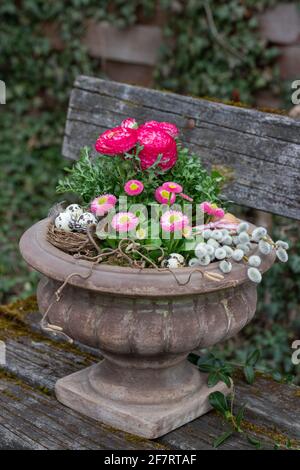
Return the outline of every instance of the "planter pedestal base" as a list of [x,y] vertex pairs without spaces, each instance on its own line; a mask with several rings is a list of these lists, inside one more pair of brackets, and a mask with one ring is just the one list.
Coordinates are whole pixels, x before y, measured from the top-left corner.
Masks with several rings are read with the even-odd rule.
[[65,405],[79,412],[105,424],[149,439],[153,439],[163,435],[204,414],[211,409],[208,399],[209,394],[215,391],[220,391],[225,394],[231,393],[224,383],[220,382],[213,388],[207,388],[207,377],[185,359],[178,363],[162,369],[159,363],[156,368],[131,368],[125,369],[105,358],[102,362],[58,380],[55,388],[57,399]]

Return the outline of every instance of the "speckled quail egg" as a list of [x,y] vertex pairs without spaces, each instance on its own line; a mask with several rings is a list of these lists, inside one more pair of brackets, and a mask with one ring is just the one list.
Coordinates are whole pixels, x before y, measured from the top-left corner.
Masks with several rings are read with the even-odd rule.
[[82,230],[86,230],[88,226],[93,224],[97,224],[97,220],[95,216],[91,213],[87,212],[85,212],[78,218],[77,223],[81,229]]
[[73,217],[74,218],[79,218],[83,213],[84,212],[82,208],[77,204],[70,204],[65,210],[66,213],[70,213]]
[[177,268],[184,267],[185,265],[185,260],[183,256],[177,253],[172,253],[163,261],[162,266],[168,268]]
[[55,227],[61,230],[63,230],[67,232],[71,232],[73,228],[73,220],[72,215],[68,212],[62,212],[56,217],[55,222]]

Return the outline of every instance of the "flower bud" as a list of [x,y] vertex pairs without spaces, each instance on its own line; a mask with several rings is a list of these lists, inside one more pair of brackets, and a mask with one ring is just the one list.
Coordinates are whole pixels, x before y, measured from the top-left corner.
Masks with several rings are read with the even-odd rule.
[[259,256],[255,255],[252,256],[251,255],[248,261],[248,264],[251,266],[255,267],[259,267],[261,263],[261,258]]
[[229,273],[232,269],[232,265],[229,261],[225,260],[222,260],[219,264],[219,269],[224,273]]
[[257,268],[253,267],[252,267],[247,270],[248,279],[249,278],[252,282],[256,283],[260,283],[262,279],[262,276],[260,272]]

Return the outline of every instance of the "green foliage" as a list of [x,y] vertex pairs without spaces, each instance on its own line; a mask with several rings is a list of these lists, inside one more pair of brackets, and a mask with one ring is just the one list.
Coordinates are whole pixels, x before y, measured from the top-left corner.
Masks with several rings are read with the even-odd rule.
[[221,358],[217,357],[213,354],[206,356],[200,357],[194,354],[189,354],[189,360],[197,365],[200,371],[208,374],[208,387],[214,387],[219,381],[223,381],[229,389],[231,385],[231,376],[233,372],[233,368],[231,364],[224,362]]
[[207,200],[216,203],[220,203],[219,195],[224,179],[218,171],[212,171],[208,173],[201,164],[198,156],[189,152],[187,148],[179,147],[178,158],[176,165],[172,168],[170,172],[165,175],[163,181],[175,181],[182,185],[185,193],[194,199],[194,202],[202,202]]
[[[245,409],[245,405],[242,405],[235,414],[233,410],[233,403],[234,397],[232,394],[227,397],[222,393],[218,391],[209,394],[209,400],[210,404],[225,420],[229,424],[230,429],[223,433],[218,437],[214,441],[212,446],[216,448],[223,444],[229,438],[236,433],[244,434],[245,433],[242,427],[244,416]],[[245,435],[249,442],[254,445],[254,441],[256,441],[254,437],[246,433]]]
[[[180,253],[184,252],[186,258],[188,254],[192,255],[196,242],[196,238],[191,238],[188,242],[188,248],[181,234],[176,235],[162,234],[162,230],[158,233],[151,232],[153,222],[156,228],[162,213],[162,206],[156,202],[154,195],[156,189],[166,181],[175,181],[183,186],[183,191],[193,198],[195,204],[207,200],[219,203],[218,196],[223,179],[219,173],[214,171],[211,175],[205,170],[197,156],[192,154],[178,143],[178,161],[170,171],[159,170],[159,159],[147,170],[141,170],[138,154],[142,148],[138,145],[129,153],[125,153],[122,157],[105,155],[99,155],[93,158],[89,158],[89,148],[82,148],[81,157],[71,168],[66,168],[67,176],[59,180],[57,188],[57,193],[74,193],[88,206],[92,199],[103,194],[113,194],[120,200],[115,212],[131,210],[139,217],[140,222],[136,229],[143,229],[146,235],[143,240],[139,239],[141,250],[146,250],[146,254],[149,260],[146,266],[154,262],[159,265],[162,255],[167,255],[173,252]],[[120,240],[115,234],[105,234],[103,220],[96,232],[101,241],[102,246],[108,248],[118,248]],[[125,183],[131,179],[137,179],[143,183],[144,189],[140,196],[127,196],[124,189]],[[186,203],[184,199],[178,197],[176,201],[176,210],[183,210]],[[140,204],[146,209],[148,218],[139,210],[132,208],[135,204]],[[113,211],[106,217],[105,222],[110,223],[115,211]],[[123,203],[120,196],[125,196],[128,206],[120,208]],[[134,230],[132,237],[136,239]]]
[[[229,429],[224,432],[213,441],[213,447],[216,448],[220,446],[233,435],[238,433],[246,438],[248,442],[257,449],[262,448],[262,442],[253,435],[246,432],[247,427],[243,425],[246,407],[246,403],[241,406],[235,411],[235,398],[234,385],[232,377],[234,372],[242,368],[244,373],[244,377],[249,384],[253,384],[255,379],[255,367],[260,358],[261,354],[260,350],[254,350],[247,356],[244,364],[237,364],[229,363],[221,359],[211,352],[208,356],[200,357],[193,353],[189,355],[189,360],[196,365],[197,365],[200,371],[208,374],[207,383],[209,387],[214,387],[218,382],[223,381],[231,390],[227,397],[219,391],[210,393],[209,398],[209,403],[227,423]],[[288,437],[285,443],[274,442],[274,448],[293,448],[292,443]]]
[[68,175],[64,178],[60,179],[57,188],[57,193],[65,193],[69,192],[77,194],[87,204],[95,197],[107,193],[113,194],[118,197],[126,194],[124,190],[125,183],[131,179],[137,179],[143,183],[145,191],[138,197],[134,197],[134,203],[142,203],[146,205],[154,202],[154,191],[166,181],[175,181],[182,185],[184,192],[194,199],[194,203],[203,201],[220,202],[218,197],[223,179],[216,170],[209,174],[202,165],[198,156],[190,153],[187,149],[178,144],[178,159],[176,164],[169,172],[161,171],[157,166],[153,166],[146,170],[142,171],[139,164],[138,153],[142,149],[138,146],[135,152],[125,154],[123,159],[105,155],[101,155],[91,159],[89,155],[89,148],[82,149],[81,158],[70,168],[66,168]]

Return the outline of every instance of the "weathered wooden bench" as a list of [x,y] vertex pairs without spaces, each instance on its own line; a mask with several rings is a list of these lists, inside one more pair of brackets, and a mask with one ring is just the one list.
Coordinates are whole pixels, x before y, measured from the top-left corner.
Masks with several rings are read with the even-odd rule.
[[[224,189],[224,194],[236,203],[300,220],[300,123],[287,117],[233,106],[86,77],[78,77],[72,92],[68,114],[62,154],[67,158],[76,159],[82,146],[92,144],[100,132],[117,124],[126,117],[134,117],[140,122],[151,119],[172,121],[182,129],[183,141],[193,150],[199,154],[206,166],[217,165],[225,167],[232,177],[231,184]],[[6,342],[6,363],[0,370],[0,448],[33,449],[127,449],[170,450],[212,449],[212,441],[228,428],[219,415],[212,412],[154,441],[139,438],[108,427],[72,411],[57,402],[54,396],[54,385],[56,380],[97,361],[99,357],[96,351],[89,350],[81,345],[71,346],[41,332],[39,325],[40,316],[30,299],[12,306],[0,307],[0,339]],[[280,384],[260,374],[252,387],[240,379],[236,379],[236,407],[247,402],[244,426],[261,441],[264,448],[273,448],[276,443],[285,446],[289,439],[294,447],[300,446],[300,388],[290,385]],[[254,447],[242,436],[236,435],[223,444],[223,449],[246,449]]]

